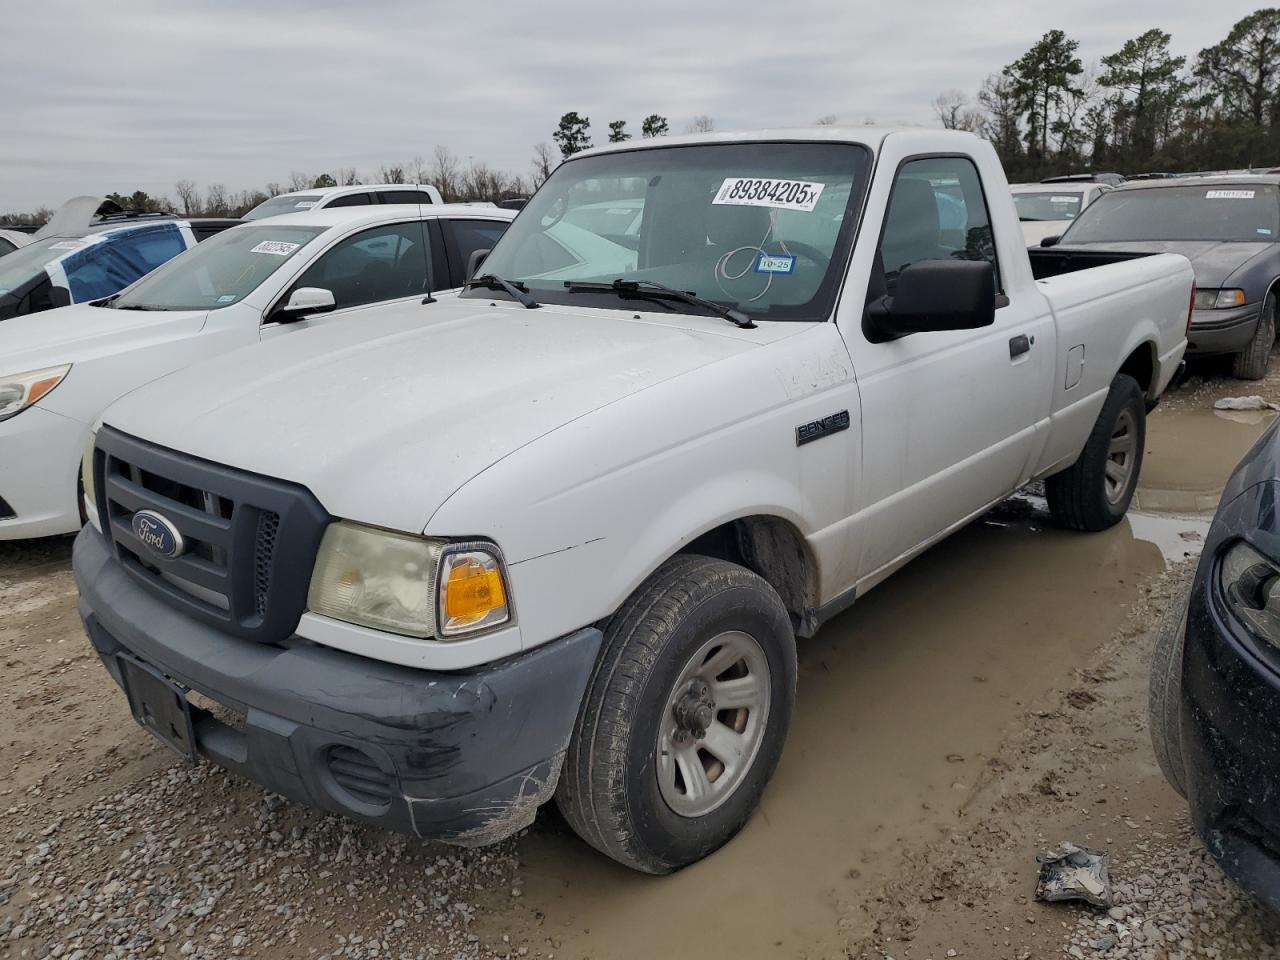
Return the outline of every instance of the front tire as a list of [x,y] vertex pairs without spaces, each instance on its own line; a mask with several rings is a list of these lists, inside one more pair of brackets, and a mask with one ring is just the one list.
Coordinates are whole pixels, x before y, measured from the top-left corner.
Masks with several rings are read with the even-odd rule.
[[1271,353],[1276,337],[1276,301],[1273,294],[1268,294],[1261,310],[1258,325],[1253,338],[1245,349],[1233,357],[1233,377],[1242,380],[1256,381],[1265,378]]
[[786,738],[795,697],[796,651],[790,618],[777,593],[760,577],[739,565],[700,556],[682,555],[669,560],[641,585],[612,619],[571,739],[556,797],[559,808],[576,833],[601,852],[634,869],[653,874],[667,874],[707,856],[732,838],[750,818],[774,770]]
[[1076,530],[1092,532],[1104,530],[1118,523],[1127,511],[1137,484],[1145,446],[1145,398],[1136,380],[1121,373],[1113,380],[1107,397],[1081,454],[1071,467],[1045,479],[1046,495],[1052,516],[1060,525]]
[[1182,795],[1186,795],[1186,771],[1181,736],[1181,694],[1182,664],[1189,605],[1190,584],[1186,584],[1175,593],[1156,630],[1156,640],[1152,660],[1149,691],[1149,731],[1156,759],[1167,781]]

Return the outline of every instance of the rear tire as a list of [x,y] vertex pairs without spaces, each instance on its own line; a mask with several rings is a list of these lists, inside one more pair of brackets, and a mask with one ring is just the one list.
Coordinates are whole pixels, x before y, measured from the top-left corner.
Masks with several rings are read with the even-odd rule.
[[1261,310],[1258,325],[1253,338],[1247,347],[1233,357],[1233,377],[1242,380],[1256,381],[1265,378],[1268,367],[1271,353],[1276,337],[1276,302],[1273,294],[1268,294]]
[[1186,775],[1181,736],[1181,679],[1190,592],[1189,582],[1176,592],[1156,629],[1156,640],[1152,660],[1149,693],[1149,727],[1153,749],[1159,766],[1170,785],[1185,797]]
[[576,833],[601,852],[635,870],[666,875],[706,856],[731,839],[751,817],[774,770],[787,735],[795,695],[796,655],[791,620],[778,595],[761,577],[736,564],[700,556],[682,555],[670,559],[636,590],[611,620],[574,729],[556,795],[557,806]]
[[1120,374],[1112,382],[1108,395],[1082,452],[1071,467],[1046,479],[1045,488],[1051,514],[1060,525],[1076,530],[1094,532],[1106,529],[1119,522],[1127,511],[1137,484],[1145,446],[1145,398],[1137,382],[1126,374]]

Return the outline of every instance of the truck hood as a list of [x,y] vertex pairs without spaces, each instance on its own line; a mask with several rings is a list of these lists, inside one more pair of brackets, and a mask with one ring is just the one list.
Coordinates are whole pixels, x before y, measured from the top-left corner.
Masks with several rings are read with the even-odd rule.
[[0,374],[16,373],[64,363],[73,363],[91,357],[128,349],[139,341],[152,339],[157,328],[163,327],[176,333],[199,331],[209,311],[131,311],[77,304],[48,311],[11,318],[0,324]]
[[1275,248],[1273,243],[1206,241],[1135,241],[1131,242],[1077,243],[1062,244],[1062,249],[1094,249],[1147,253],[1171,253],[1184,255],[1192,262],[1197,286],[1207,288],[1223,287],[1233,273],[1254,257]]
[[[534,310],[467,300],[441,301],[433,305],[387,308],[237,350],[161,379],[123,398],[106,411],[104,422],[124,432],[185,453],[307,486],[333,515],[395,529],[419,532],[442,503],[464,483],[513,451],[564,424],[653,385],[751,348],[754,344],[731,327],[710,332],[716,318],[670,316],[654,322],[632,319],[631,312],[545,308]],[[807,324],[770,324],[753,331],[761,342],[794,332]]]

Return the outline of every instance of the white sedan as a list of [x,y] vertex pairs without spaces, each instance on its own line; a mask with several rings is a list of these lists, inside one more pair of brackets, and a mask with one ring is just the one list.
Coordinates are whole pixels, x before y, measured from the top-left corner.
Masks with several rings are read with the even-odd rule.
[[1101,182],[1069,181],[1011,184],[1011,188],[1026,244],[1033,247],[1047,237],[1061,235],[1081,211],[1099,197],[1113,188]]
[[82,524],[78,471],[91,424],[115,400],[147,382],[216,354],[320,324],[359,323],[375,305],[416,299],[429,320],[431,293],[460,287],[471,252],[491,247],[516,214],[509,210],[450,205],[381,207],[320,210],[271,218],[227,230],[174,259],[113,297],[9,320],[0,325],[0,541],[75,532]]

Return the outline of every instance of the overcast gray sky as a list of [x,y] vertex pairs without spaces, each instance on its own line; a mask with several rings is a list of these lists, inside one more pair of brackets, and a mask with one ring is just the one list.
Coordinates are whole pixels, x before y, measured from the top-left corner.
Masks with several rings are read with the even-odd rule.
[[606,140],[608,120],[625,119],[635,135],[645,114],[663,113],[678,133],[694,114],[710,114],[720,129],[803,124],[830,113],[844,122],[933,123],[930,100],[945,88],[974,92],[984,76],[1016,58],[1047,29],[1060,28],[1079,41],[1086,64],[1154,25],[1170,31],[1176,51],[1190,55],[1223,37],[1231,24],[1258,6],[1237,0],[1110,0],[987,0],[979,4],[932,0],[869,4],[835,0],[795,0],[782,4],[679,0],[618,4],[546,0],[519,4],[479,0],[450,4],[379,0],[173,2],[169,0],[52,0],[8,5],[0,80],[0,212],[57,205],[73,194],[141,190],[172,196],[175,179],[225,183],[232,191],[287,179],[291,170],[318,172],[352,165],[368,177],[379,165],[429,155],[436,143],[520,174],[528,173],[532,144],[549,140],[561,113],[572,109],[592,119],[595,142]]

